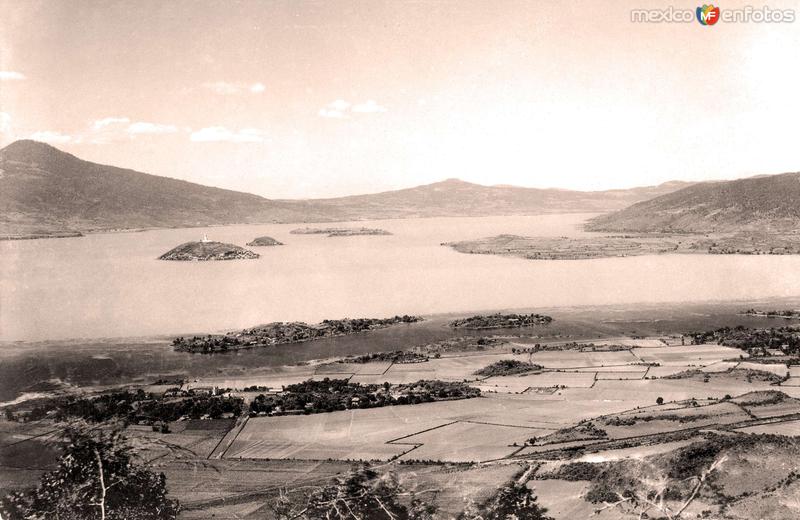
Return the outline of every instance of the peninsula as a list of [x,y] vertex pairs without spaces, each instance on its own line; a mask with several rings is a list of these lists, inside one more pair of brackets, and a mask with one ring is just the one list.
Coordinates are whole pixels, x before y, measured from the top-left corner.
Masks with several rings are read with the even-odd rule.
[[529,237],[506,234],[490,237],[441,244],[462,253],[510,256],[536,260],[574,260],[678,253],[683,254],[720,254],[775,255],[800,254],[800,235],[765,235],[750,233],[702,235],[653,233],[649,234],[602,235],[576,238],[566,237]]

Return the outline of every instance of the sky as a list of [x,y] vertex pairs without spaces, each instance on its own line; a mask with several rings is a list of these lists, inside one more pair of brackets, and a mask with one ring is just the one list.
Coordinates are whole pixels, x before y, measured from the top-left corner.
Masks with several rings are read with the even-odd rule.
[[[172,0],[70,1],[0,0],[0,147],[23,137],[43,141],[88,160],[275,198],[317,198],[391,190],[456,178],[475,183],[595,190],[657,184],[671,180],[712,180],[800,170],[797,124],[800,115],[800,19],[792,23],[633,23],[630,9],[691,9],[699,5],[682,0],[592,1],[453,0],[449,1]],[[774,0],[763,4],[752,1],[720,3],[721,10],[750,6],[800,11],[800,1]]]

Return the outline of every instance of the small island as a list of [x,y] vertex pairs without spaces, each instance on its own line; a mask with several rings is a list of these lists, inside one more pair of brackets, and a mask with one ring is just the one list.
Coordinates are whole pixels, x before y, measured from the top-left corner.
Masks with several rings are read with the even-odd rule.
[[293,234],[323,234],[329,237],[360,236],[385,235],[391,235],[391,233],[385,230],[376,228],[337,228],[333,227],[329,228],[310,228],[298,228],[289,232]]
[[366,331],[385,328],[397,324],[422,321],[421,317],[404,315],[384,319],[368,318],[325,320],[321,323],[312,325],[301,322],[278,322],[227,334],[188,338],[180,337],[173,340],[174,350],[196,353],[224,352],[250,348],[304,342],[313,340],[354,334]]
[[271,237],[267,236],[262,236],[254,239],[250,242],[245,245],[253,247],[270,246],[275,246],[284,245],[283,243]]
[[260,258],[258,254],[236,245],[206,240],[201,241],[187,242],[178,246],[159,257],[160,260],[177,261],[213,261],[246,259],[255,259]]
[[490,315],[478,315],[466,318],[454,320],[450,323],[450,327],[476,330],[481,329],[506,328],[516,328],[546,325],[552,322],[552,317],[538,314],[502,314],[498,313]]

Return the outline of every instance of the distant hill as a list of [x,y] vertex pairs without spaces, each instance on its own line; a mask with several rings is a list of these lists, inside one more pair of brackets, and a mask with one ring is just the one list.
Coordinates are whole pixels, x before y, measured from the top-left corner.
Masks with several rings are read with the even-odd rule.
[[800,173],[786,173],[778,175],[762,176],[731,181],[699,183],[631,206],[620,211],[600,216],[590,221],[586,229],[597,231],[638,232],[736,232],[744,231],[783,232],[800,229]]
[[526,215],[550,212],[603,212],[617,210],[637,202],[682,188],[690,183],[675,181],[656,186],[617,190],[586,192],[555,189],[543,189],[506,186],[485,186],[454,179],[411,188],[385,192],[328,199],[317,199],[313,201],[316,207],[332,209],[353,219],[430,217],[453,216]]
[[508,215],[538,214],[548,212],[602,212],[620,209],[636,202],[678,189],[687,184],[675,182],[653,187],[593,192],[478,185],[453,179],[420,187],[374,194],[315,200],[273,200],[250,194],[200,185],[188,182],[85,161],[43,143],[23,139],[0,150],[0,238],[7,237],[68,234],[74,232],[166,227],[184,227],[244,223],[289,222],[293,223],[412,217]]

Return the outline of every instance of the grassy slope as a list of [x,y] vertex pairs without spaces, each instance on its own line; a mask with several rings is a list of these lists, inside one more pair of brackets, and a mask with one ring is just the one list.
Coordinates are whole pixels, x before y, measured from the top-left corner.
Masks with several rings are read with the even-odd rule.
[[724,232],[748,230],[771,231],[790,231],[800,226],[800,207],[797,203],[800,198],[800,173],[787,173],[779,175],[766,176],[722,182],[710,182],[698,184],[646,201],[635,204],[624,210],[594,218],[586,228],[596,231],[645,232],[671,231],[688,232]]

